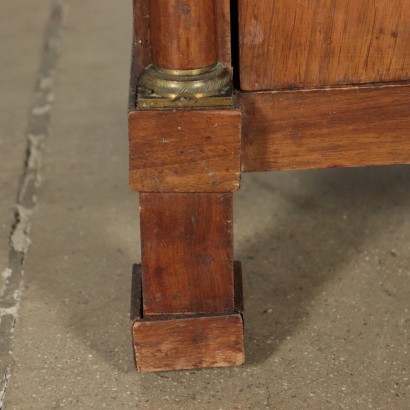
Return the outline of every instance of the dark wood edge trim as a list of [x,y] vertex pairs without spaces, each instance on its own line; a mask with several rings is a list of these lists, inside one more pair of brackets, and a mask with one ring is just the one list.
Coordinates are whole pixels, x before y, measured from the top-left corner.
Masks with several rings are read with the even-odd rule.
[[140,264],[134,264],[132,268],[131,296],[130,319],[133,322],[142,318],[142,272]]
[[135,46],[135,36],[132,43],[131,52],[131,59],[130,76],[129,85],[128,108],[128,112],[135,111],[137,103],[137,95],[138,77],[136,65],[136,61],[135,54],[136,53]]
[[234,299],[235,311],[243,316],[244,308],[243,288],[242,269],[241,262],[239,261],[234,261]]
[[290,93],[305,93],[321,91],[329,91],[364,89],[384,88],[401,87],[406,87],[410,86],[410,80],[404,80],[400,81],[396,81],[379,83],[367,83],[349,84],[329,86],[323,87],[301,88],[288,89],[262,90],[241,90],[239,89],[235,90],[239,99],[241,95],[254,94],[275,94],[279,93],[283,94]]

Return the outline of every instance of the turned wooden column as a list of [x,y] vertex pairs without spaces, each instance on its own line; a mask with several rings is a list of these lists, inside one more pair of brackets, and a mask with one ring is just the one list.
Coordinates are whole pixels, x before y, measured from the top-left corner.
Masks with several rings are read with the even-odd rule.
[[151,19],[156,21],[151,24],[152,62],[160,68],[183,70],[189,70],[214,65],[218,59],[218,50],[217,29],[215,0],[150,0],[150,13]]
[[218,61],[220,48],[218,32],[217,13],[221,6],[217,7],[216,0],[150,0],[149,5],[150,26],[151,64],[146,67],[140,81],[138,101],[141,108],[158,108],[177,105],[186,107],[197,106],[229,106],[233,104],[231,75],[228,69]]

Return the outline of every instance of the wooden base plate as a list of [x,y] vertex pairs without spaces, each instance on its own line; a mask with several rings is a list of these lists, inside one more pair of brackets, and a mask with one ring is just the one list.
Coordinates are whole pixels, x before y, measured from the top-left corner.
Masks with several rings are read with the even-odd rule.
[[183,315],[144,319],[142,315],[141,290],[141,265],[134,265],[133,270],[132,303],[131,312],[133,344],[137,369],[142,372],[163,371],[200,368],[219,367],[240,365],[244,362],[244,358],[241,275],[240,263],[235,263],[235,269],[236,283],[235,287],[237,307],[237,311],[225,314],[189,316]]

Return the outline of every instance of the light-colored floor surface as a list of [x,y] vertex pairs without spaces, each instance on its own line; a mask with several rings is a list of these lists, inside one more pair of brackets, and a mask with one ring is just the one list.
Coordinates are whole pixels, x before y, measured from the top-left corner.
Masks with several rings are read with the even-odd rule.
[[[236,258],[243,261],[247,362],[243,367],[153,374],[137,374],[133,365],[128,316],[129,309],[131,264],[140,260],[137,196],[128,191],[126,113],[131,34],[131,0],[0,0],[0,85],[0,294],[2,298],[0,305],[0,400],[6,409],[178,409],[410,409],[410,168],[405,166],[375,168],[244,175],[241,191],[235,197],[235,224]],[[28,212],[16,216],[15,205]],[[9,241],[10,231],[15,241]]]

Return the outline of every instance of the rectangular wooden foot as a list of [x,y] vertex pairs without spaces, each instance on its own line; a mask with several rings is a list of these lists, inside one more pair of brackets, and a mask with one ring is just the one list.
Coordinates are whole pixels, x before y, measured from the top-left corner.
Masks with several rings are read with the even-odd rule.
[[235,263],[236,290],[237,311],[228,314],[214,315],[179,315],[144,319],[141,307],[141,265],[134,265],[133,271],[132,306],[131,310],[133,343],[137,369],[142,372],[175,370],[199,368],[231,366],[239,365],[244,362],[243,328],[242,309],[241,272],[239,263]]

